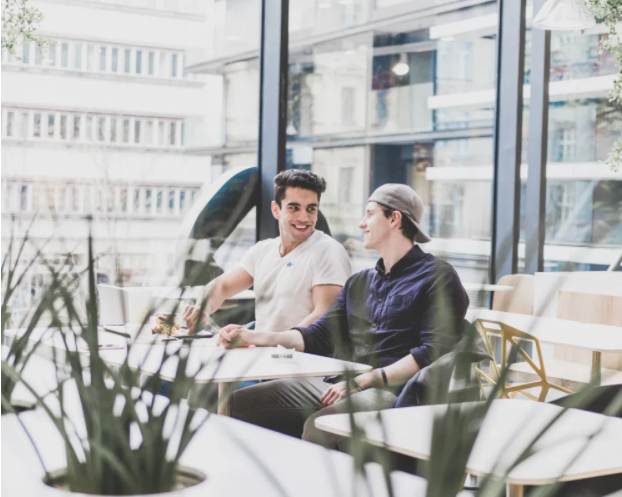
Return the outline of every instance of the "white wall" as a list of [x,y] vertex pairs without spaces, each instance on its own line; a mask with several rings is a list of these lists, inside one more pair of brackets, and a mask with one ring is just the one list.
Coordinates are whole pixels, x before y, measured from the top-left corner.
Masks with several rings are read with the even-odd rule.
[[[21,64],[3,64],[2,105],[8,107],[99,113],[133,117],[184,118],[185,133],[193,137],[193,142],[201,142],[201,132],[206,143],[221,143],[222,77],[198,75],[194,78],[163,78],[80,71]],[[129,185],[128,193],[153,185],[165,192],[187,192],[186,204],[190,203],[190,191],[210,184],[211,157],[186,154],[179,144],[164,150],[137,146],[133,148],[80,144],[43,139],[23,141],[14,138],[2,140],[2,180],[27,185],[78,185],[85,197],[100,189],[110,191],[109,185]],[[34,225],[28,237],[39,244],[53,237],[46,249],[48,255],[71,253],[85,258],[89,228],[93,235],[97,254],[107,253],[98,267],[112,276],[114,269],[113,253],[120,254],[124,270],[135,271],[136,277],[130,284],[140,284],[148,274],[154,281],[164,278],[173,261],[176,240],[184,215],[179,206],[170,214],[163,212],[147,214],[121,212],[97,212],[90,227],[83,210],[72,212],[60,211],[56,219],[45,212]],[[196,48],[211,49],[210,20],[206,17],[134,9],[95,2],[77,2],[70,0],[32,1],[45,16],[37,33],[44,37],[83,42],[102,42],[118,46],[153,48],[183,52]],[[2,210],[2,248],[6,249],[11,226],[9,212]],[[21,227],[17,232],[23,234],[34,214],[31,210],[20,214]],[[29,206],[34,205],[33,195],[42,195],[42,189],[28,186]],[[197,130],[187,129],[193,123],[197,123]]]
[[112,113],[133,114],[163,117],[199,116],[207,114],[209,100],[209,96],[201,83],[191,83],[182,81],[174,83],[167,81],[163,84],[153,80],[128,82],[110,77],[105,79],[97,75],[83,77],[66,74],[40,72],[35,70],[3,70],[2,99],[3,105],[18,105],[31,108],[50,108],[62,110],[77,110]]
[[63,145],[29,146],[10,144],[4,142],[2,149],[2,179],[19,178],[57,181],[64,178],[69,178],[73,181],[86,180],[96,181],[106,179],[110,181],[120,180],[130,183],[163,183],[169,185],[204,186],[211,182],[210,173],[211,157],[190,155],[174,152],[125,151],[112,148],[106,149],[99,147],[68,147]]
[[33,1],[32,5],[40,10],[44,17],[39,32],[43,35],[69,35],[79,39],[103,41],[113,41],[117,43],[137,44],[156,47],[187,49],[194,47],[204,47],[211,43],[209,32],[204,25],[208,19],[199,16],[149,15],[147,10],[143,13],[129,12],[117,7],[107,8],[94,2],[84,6],[74,3],[65,3],[46,1]]

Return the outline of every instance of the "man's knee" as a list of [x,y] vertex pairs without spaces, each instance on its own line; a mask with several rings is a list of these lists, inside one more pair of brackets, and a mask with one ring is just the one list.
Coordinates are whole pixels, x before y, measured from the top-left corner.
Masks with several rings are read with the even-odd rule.
[[231,417],[246,421],[253,411],[271,408],[276,402],[278,395],[278,391],[286,389],[287,386],[284,379],[275,381],[260,383],[235,390],[231,395],[229,401],[229,413]]
[[320,391],[312,382],[293,379],[284,379],[271,381],[248,387],[234,392],[230,400],[230,415],[237,419],[293,436],[300,438],[303,430],[303,425],[308,416],[314,412],[320,407],[319,401]]
[[320,410],[307,418],[303,427],[302,439],[306,441],[318,444],[328,448],[336,449],[337,440],[337,436],[321,430],[315,426],[315,421],[318,417],[338,413],[332,406]]
[[321,416],[352,412],[358,412],[382,410],[391,408],[395,405],[396,396],[392,393],[385,390],[374,389],[354,394],[351,399],[344,399],[328,407],[322,409],[307,418],[304,425],[302,438],[307,441],[317,443],[331,449],[337,449],[347,451],[347,438],[329,433],[318,429],[315,425],[315,419]]

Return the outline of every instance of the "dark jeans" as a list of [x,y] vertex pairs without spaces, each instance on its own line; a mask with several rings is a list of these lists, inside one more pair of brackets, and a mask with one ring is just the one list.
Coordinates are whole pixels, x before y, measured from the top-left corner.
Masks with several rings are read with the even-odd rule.
[[[325,391],[331,387],[331,383],[325,383],[322,378],[299,378],[275,380],[251,386],[234,392],[230,401],[230,415],[235,418],[282,433],[333,448],[342,448],[342,437],[324,432],[315,427],[314,421],[318,416],[348,412],[349,402],[347,398],[328,407],[323,407],[320,400]],[[397,397],[389,391],[378,389],[370,389],[352,395],[350,399],[354,412],[371,411],[392,408]]]

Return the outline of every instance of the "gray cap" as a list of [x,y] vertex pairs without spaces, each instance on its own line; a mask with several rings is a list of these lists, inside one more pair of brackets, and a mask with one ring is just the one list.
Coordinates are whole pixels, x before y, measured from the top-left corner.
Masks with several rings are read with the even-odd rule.
[[423,201],[415,191],[407,185],[399,184],[384,184],[375,190],[369,198],[369,202],[373,201],[398,211],[403,215],[410,219],[417,228],[418,232],[414,240],[419,243],[425,243],[432,240],[422,229],[420,223],[423,215],[424,207]]

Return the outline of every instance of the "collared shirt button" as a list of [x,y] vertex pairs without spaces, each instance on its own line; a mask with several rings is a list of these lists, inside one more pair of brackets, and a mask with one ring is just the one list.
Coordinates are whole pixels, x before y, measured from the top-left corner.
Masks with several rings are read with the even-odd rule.
[[372,328],[377,328],[377,324],[376,323],[372,323]]
[[382,298],[378,298],[378,302],[381,303],[382,303],[384,299]]

